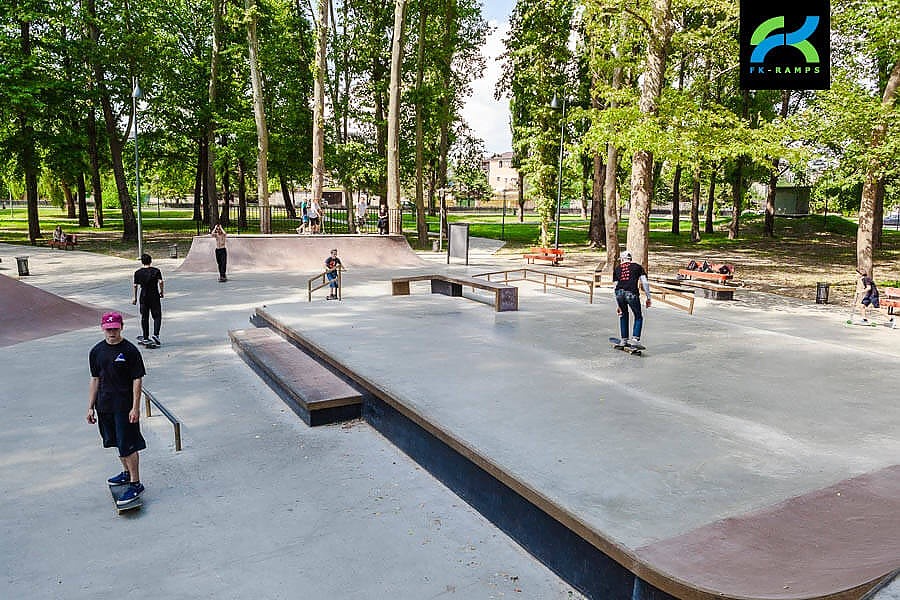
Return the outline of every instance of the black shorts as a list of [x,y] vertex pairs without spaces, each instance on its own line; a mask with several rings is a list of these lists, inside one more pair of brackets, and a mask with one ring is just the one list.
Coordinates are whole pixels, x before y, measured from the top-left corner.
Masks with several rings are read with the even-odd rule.
[[98,412],[97,417],[98,426],[104,448],[118,447],[120,457],[125,457],[146,448],[146,443],[140,431],[140,423],[129,423],[129,412],[116,412],[110,413]]
[[869,297],[864,297],[861,302],[863,305],[868,307],[870,305],[875,308],[880,308],[879,298],[876,296]]

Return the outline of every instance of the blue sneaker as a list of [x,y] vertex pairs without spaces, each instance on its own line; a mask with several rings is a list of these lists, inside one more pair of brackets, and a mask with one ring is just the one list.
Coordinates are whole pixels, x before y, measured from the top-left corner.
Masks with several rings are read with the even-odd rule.
[[137,483],[131,485],[115,503],[119,506],[126,505],[136,500],[145,489],[141,483]]
[[108,479],[108,484],[113,485],[121,485],[126,484],[130,482],[130,475],[128,471],[124,471],[119,474]]

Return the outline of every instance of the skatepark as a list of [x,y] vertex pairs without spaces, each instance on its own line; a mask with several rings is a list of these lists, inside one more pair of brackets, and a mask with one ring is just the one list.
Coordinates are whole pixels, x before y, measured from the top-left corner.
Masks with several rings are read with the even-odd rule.
[[[104,480],[118,468],[114,453],[101,449],[95,427],[86,424],[87,352],[101,337],[95,316],[107,308],[126,314],[125,337],[132,340],[140,329],[131,297],[131,275],[138,262],[94,255],[1,245],[0,405],[7,416],[1,437],[3,560],[8,569],[2,597],[96,598],[124,591],[135,597],[203,597],[416,598],[452,595],[467,598],[697,598],[897,598],[896,583],[875,590],[900,564],[900,410],[893,396],[900,341],[895,330],[845,326],[847,307],[818,305],[741,290],[733,303],[697,299],[693,315],[658,303],[646,312],[643,357],[617,352],[605,340],[618,331],[610,288],[599,289],[590,305],[583,295],[520,283],[517,311],[496,313],[477,292],[454,297],[428,293],[427,283],[413,285],[409,296],[391,296],[391,277],[429,272],[471,275],[520,266],[521,260],[492,255],[492,243],[476,244],[468,265],[447,264],[442,253],[415,254],[394,240],[366,241],[377,236],[285,237],[277,249],[253,236],[229,237],[229,282],[217,283],[211,245],[198,239],[185,259],[155,259],[166,280],[161,349],[143,351],[148,373],[144,385],[183,422],[184,449],[174,451],[171,425],[160,415],[143,420],[149,449],[141,454],[146,505],[135,513],[116,517]],[[367,400],[360,420],[309,428],[232,349],[228,331],[251,328],[250,317],[269,322],[360,386]],[[338,247],[345,265],[342,302],[306,301],[306,284],[331,247]],[[31,275],[14,282],[15,256],[30,255]]]

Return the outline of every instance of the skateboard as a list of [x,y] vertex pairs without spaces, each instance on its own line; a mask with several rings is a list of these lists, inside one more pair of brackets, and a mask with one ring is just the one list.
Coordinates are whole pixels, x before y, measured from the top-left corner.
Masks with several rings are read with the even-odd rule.
[[143,502],[141,496],[139,496],[132,501],[124,505],[118,505],[117,502],[128,488],[130,484],[120,484],[116,485],[110,484],[109,486],[110,492],[113,498],[113,502],[118,514],[142,507]]
[[[855,321],[851,319],[846,321],[846,325],[868,326],[869,327],[877,327],[879,323],[871,322],[872,321],[867,322]],[[890,324],[886,326],[891,326]]]
[[145,340],[143,341],[139,341],[138,344],[148,349],[155,349],[160,347],[160,345],[156,343],[151,340]]
[[627,345],[623,344],[621,338],[610,337],[609,340],[615,349],[623,351],[629,354],[638,356],[642,356],[642,351],[646,348],[642,346],[637,346]]

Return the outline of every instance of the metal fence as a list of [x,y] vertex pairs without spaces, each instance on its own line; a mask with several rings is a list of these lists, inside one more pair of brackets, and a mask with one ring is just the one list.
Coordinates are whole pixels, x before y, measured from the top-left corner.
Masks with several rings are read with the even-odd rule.
[[[229,206],[227,218],[221,221],[226,232],[235,234],[248,233],[258,233],[260,229],[260,217],[262,208],[258,205],[247,205],[242,215],[238,206]],[[284,206],[270,206],[266,209],[269,211],[272,234],[297,233],[298,228],[303,224],[302,216],[298,208],[293,216]],[[320,233],[331,234],[346,234],[351,232],[347,209],[343,207],[330,207],[322,209],[320,219]],[[377,211],[370,208],[362,222],[357,221],[355,211],[350,211],[350,217],[356,222],[356,231],[360,233],[378,233],[378,218]],[[196,221],[198,235],[209,229],[208,225],[200,221]],[[403,215],[401,209],[401,221]]]

